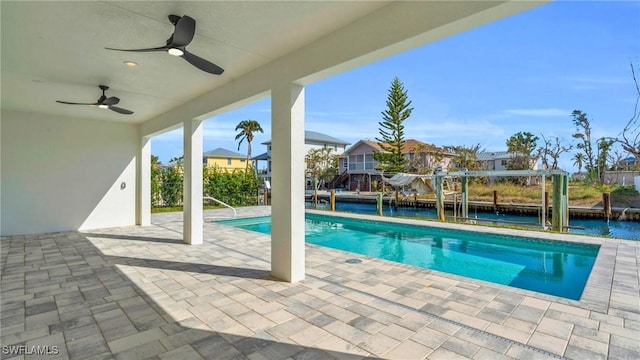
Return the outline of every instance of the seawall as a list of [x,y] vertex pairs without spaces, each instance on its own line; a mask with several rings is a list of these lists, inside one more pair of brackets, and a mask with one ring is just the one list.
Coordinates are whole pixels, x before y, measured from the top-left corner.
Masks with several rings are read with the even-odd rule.
[[[495,208],[493,202],[473,201],[469,201],[469,212],[477,211],[482,212],[493,212],[497,211],[504,214],[539,216],[541,205],[537,204],[499,203]],[[602,207],[591,207],[569,206],[569,217],[576,219],[605,219],[606,216]],[[622,221],[640,221],[640,208],[623,208],[613,207],[611,219],[616,219]],[[336,202],[368,203],[376,204],[376,199],[375,195],[367,194],[339,194],[336,195]],[[435,208],[435,199],[414,199],[405,197],[398,202],[398,207]],[[453,209],[454,204],[452,200],[447,199],[445,202],[445,209]],[[318,198],[324,201],[329,201],[329,194],[325,193],[319,193]],[[386,196],[383,200],[385,204],[389,204],[390,198]],[[548,206],[547,214],[551,215],[552,211],[551,206]],[[456,205],[460,206],[460,200],[459,198]]]

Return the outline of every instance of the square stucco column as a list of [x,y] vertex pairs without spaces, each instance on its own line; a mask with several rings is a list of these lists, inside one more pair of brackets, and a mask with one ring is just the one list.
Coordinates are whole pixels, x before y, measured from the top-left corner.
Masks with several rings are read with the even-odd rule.
[[194,245],[203,243],[203,165],[202,161],[203,147],[203,129],[201,120],[188,120],[183,123],[184,131],[184,154],[183,203],[184,207],[183,242]]
[[142,137],[140,143],[140,147],[138,151],[136,164],[137,168],[136,191],[136,225],[146,226],[150,225],[151,203],[151,163],[150,159],[151,155],[151,139],[148,137]]
[[304,173],[305,169],[304,116],[304,87],[296,84],[284,84],[272,89],[272,151],[272,220],[271,243],[271,272],[274,277],[291,282],[303,280],[305,276],[305,240]]

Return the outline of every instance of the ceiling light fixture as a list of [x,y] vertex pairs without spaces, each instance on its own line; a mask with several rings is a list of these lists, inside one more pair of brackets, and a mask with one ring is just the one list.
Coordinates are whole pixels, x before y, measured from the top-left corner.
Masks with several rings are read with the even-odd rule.
[[170,48],[167,50],[170,55],[177,56],[182,56],[184,54],[183,50],[182,50],[178,48]]
[[108,109],[109,107],[110,106],[103,104],[98,105],[99,108],[104,109]]
[[123,63],[126,67],[133,68],[138,66],[139,64],[133,61],[124,61]]

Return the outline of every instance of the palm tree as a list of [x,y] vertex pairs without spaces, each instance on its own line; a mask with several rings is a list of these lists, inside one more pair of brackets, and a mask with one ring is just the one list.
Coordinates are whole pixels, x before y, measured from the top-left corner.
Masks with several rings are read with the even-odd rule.
[[584,154],[582,153],[576,153],[573,158],[574,162],[573,164],[578,167],[578,173],[580,173],[583,165],[584,159],[585,161]]
[[262,133],[264,132],[260,124],[255,120],[248,119],[242,121],[235,127],[235,131],[242,130],[236,135],[235,140],[239,140],[238,147],[238,151],[242,143],[246,138],[248,144],[246,161],[245,172],[248,170],[249,160],[251,156],[251,143],[254,137],[254,132],[258,132]]

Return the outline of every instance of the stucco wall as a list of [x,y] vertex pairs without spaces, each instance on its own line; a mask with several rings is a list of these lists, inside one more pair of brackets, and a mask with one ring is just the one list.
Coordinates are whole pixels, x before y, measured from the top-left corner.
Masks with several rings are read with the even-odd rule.
[[228,158],[208,157],[207,160],[207,167],[217,167],[221,169],[224,169],[228,171],[233,171],[234,169],[243,170],[246,168],[246,163],[245,159],[231,158],[231,165],[228,164]]
[[0,123],[1,129],[1,226],[0,233],[4,235],[36,233],[130,225],[135,224],[135,158],[138,146],[137,127],[126,124],[2,110]]

